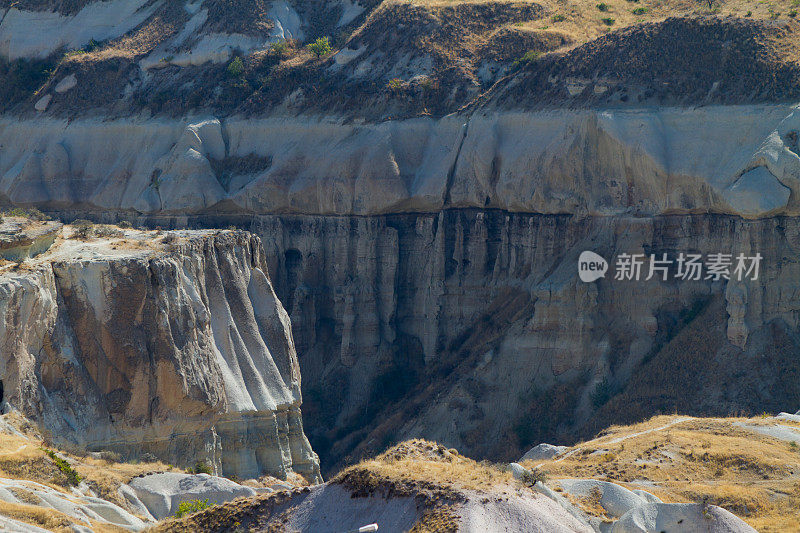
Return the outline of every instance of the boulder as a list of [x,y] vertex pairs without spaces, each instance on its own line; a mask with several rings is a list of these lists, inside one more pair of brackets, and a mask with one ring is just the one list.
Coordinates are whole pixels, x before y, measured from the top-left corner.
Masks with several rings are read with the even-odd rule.
[[129,487],[133,490],[138,498],[143,502],[150,514],[158,520],[174,515],[181,502],[192,500],[208,500],[210,504],[221,504],[239,497],[249,497],[258,494],[254,489],[239,484],[225,478],[203,474],[185,474],[167,472],[136,478],[129,483]]
[[711,505],[681,503],[677,504],[655,503],[649,503],[633,509],[620,518],[612,527],[611,533],[640,533],[663,532],[669,533],[676,532],[702,531],[726,533],[754,533],[756,530],[731,513],[719,507]]
[[524,454],[520,461],[531,460],[535,461],[540,460],[547,460],[563,453],[569,448],[565,446],[557,446],[545,443],[541,443],[531,448],[528,452]]

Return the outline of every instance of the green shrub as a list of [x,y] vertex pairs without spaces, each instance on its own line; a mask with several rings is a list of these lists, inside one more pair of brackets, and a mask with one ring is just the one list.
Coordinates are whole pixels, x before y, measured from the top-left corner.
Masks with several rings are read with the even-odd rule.
[[327,37],[320,37],[315,41],[307,46],[308,50],[318,58],[324,55],[326,55],[332,51],[329,38]]
[[206,509],[212,506],[214,504],[210,504],[208,499],[202,500],[197,499],[181,502],[179,503],[177,511],[175,515],[176,518],[180,518]]
[[541,55],[541,52],[533,50],[529,50],[520,58],[513,63],[514,66],[523,66],[529,64],[538,60]]
[[566,16],[562,14],[559,14],[552,16],[552,22],[554,23],[561,22],[566,20]]
[[601,407],[607,403],[613,395],[613,387],[606,377],[599,383],[598,383],[591,395],[592,404],[597,408]]
[[639,7],[632,10],[632,13],[636,15],[643,15],[647,13],[648,12],[648,8],[644,7]]
[[402,89],[404,84],[402,80],[398,78],[394,78],[389,81],[386,86],[388,90],[395,94],[399,93]]
[[547,479],[547,475],[546,472],[537,468],[532,470],[527,470],[522,474],[521,481],[525,484],[529,486],[533,486],[538,482],[545,483]]
[[788,12],[788,16],[791,18],[795,18],[797,15],[798,11],[793,9]]
[[133,227],[131,223],[126,220],[122,220],[116,224],[118,227],[124,229],[129,229]]
[[607,4],[603,3],[598,3],[596,6],[599,11],[603,12],[607,12],[609,11],[609,7]]
[[193,469],[189,469],[190,473],[199,474],[203,473],[211,475],[213,472],[212,468],[208,464],[203,461],[198,461]]
[[48,220],[49,217],[36,208],[26,208],[16,207],[6,214],[9,216],[27,218],[38,221]]
[[270,47],[270,53],[279,57],[286,57],[289,53],[290,47],[288,41],[284,39],[273,43]]
[[52,450],[41,448],[51,459],[57,467],[67,478],[68,484],[75,486],[79,485],[82,479],[82,478],[71,466],[67,461],[61,458]]
[[232,78],[237,78],[241,77],[244,73],[244,64],[242,58],[237,56],[228,64],[227,71],[228,76]]
[[601,20],[604,24],[608,26],[612,26],[615,22],[615,20],[616,19],[608,17],[610,18],[602,18]]

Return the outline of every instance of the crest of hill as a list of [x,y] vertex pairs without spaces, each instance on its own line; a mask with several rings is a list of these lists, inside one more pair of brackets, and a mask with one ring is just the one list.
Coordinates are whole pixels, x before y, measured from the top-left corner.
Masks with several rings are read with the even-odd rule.
[[532,62],[505,85],[499,84],[491,98],[497,105],[520,106],[564,102],[586,105],[638,103],[701,104],[715,103],[730,104],[795,100],[800,94],[800,24],[794,21],[770,21],[735,18],[697,18],[669,18],[662,22],[636,25],[597,38],[561,55]]
[[[377,121],[416,116],[440,116],[471,107],[521,108],[543,107],[729,104],[792,101],[800,94],[800,43],[793,0],[776,0],[768,10],[756,1],[727,2],[710,9],[695,1],[610,0],[599,4],[522,0],[500,1],[361,1],[327,0],[313,3],[230,0],[205,0],[195,12],[179,3],[147,4],[152,13],[137,27],[101,42],[88,42],[81,50],[63,50],[46,57],[31,57],[9,61],[0,57],[0,72],[6,82],[0,89],[0,112],[33,116],[35,103],[49,95],[46,115],[69,117],[98,114],[110,117],[130,116],[145,111],[158,115],[182,116],[197,111],[223,116],[326,114]],[[61,1],[30,0],[14,4],[14,8],[30,11],[56,11],[66,17],[100,4],[81,0]],[[307,46],[327,36],[332,49],[316,55]],[[280,27],[276,11],[285,8],[291,12],[291,32],[285,19]],[[76,82],[70,89],[55,91],[59,83],[73,75]],[[0,12],[12,6],[9,0],[0,0]]]

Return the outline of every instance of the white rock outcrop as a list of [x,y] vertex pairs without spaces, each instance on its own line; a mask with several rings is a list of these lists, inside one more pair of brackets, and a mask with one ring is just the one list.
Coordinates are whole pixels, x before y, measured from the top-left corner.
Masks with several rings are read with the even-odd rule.
[[[329,215],[367,215],[414,211],[434,211],[449,207],[498,208],[514,212],[589,215],[658,215],[705,212],[736,214],[746,218],[800,213],[791,193],[800,193],[800,158],[786,143],[787,134],[800,128],[800,112],[789,105],[658,109],[657,115],[645,110],[560,110],[533,112],[488,111],[476,116],[452,115],[440,119],[420,118],[374,124],[358,124],[310,117],[230,118],[223,124],[214,117],[200,121],[119,119],[111,120],[0,119],[0,140],[5,150],[0,165],[0,192],[13,202],[55,205],[65,199],[101,209],[135,209],[143,213],[200,212],[225,203],[227,211]],[[227,190],[222,187],[211,163],[249,156],[271,159],[271,165],[253,173],[231,175]]]
[[520,460],[520,462],[528,460],[536,461],[537,460],[547,460],[557,456],[565,452],[569,448],[566,446],[557,446],[544,443],[540,443],[532,448],[527,452],[523,456]]
[[135,478],[128,484],[153,517],[158,520],[173,516],[176,512],[181,502],[193,500],[208,500],[210,504],[221,504],[239,497],[249,497],[254,496],[258,493],[252,488],[243,486],[228,479],[204,474],[160,473]]
[[[244,233],[184,233],[174,251],[155,251],[145,238],[133,247],[67,240],[36,258],[27,271],[0,273],[0,366],[6,402],[50,431],[56,441],[76,442],[91,449],[112,449],[131,457],[147,452],[173,464],[189,466],[204,460],[217,473],[251,478],[266,474],[284,478],[293,471],[316,481],[319,477],[318,460],[304,435],[300,410],[300,376],[289,320],[271,285],[259,239]],[[143,235],[129,230],[128,237],[135,240]]]

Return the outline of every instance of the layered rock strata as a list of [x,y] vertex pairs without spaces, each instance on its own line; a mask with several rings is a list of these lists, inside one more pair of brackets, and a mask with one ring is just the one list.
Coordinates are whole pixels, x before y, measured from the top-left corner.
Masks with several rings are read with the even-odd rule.
[[41,423],[56,442],[74,442],[92,449],[112,449],[134,457],[147,452],[173,464],[188,466],[205,461],[217,472],[249,479],[266,473],[284,478],[293,471],[313,480],[318,478],[318,462],[303,432],[299,372],[289,319],[273,290],[259,239],[241,232],[190,232],[155,240],[154,234],[128,230],[117,239],[64,240],[21,270],[6,269],[0,278],[0,341],[5,402]]

